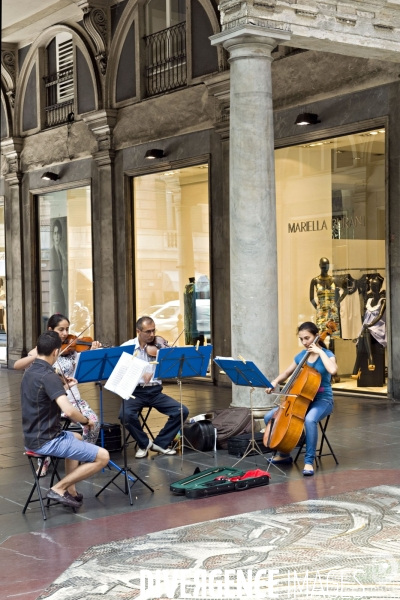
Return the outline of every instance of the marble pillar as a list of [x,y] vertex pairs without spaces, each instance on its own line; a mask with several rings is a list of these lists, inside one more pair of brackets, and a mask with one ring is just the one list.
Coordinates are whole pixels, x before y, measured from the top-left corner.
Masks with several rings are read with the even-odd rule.
[[[273,114],[271,70],[271,52],[281,39],[289,39],[289,34],[257,26],[247,25],[227,30],[210,38],[213,44],[222,43],[230,55],[230,164],[229,168],[230,186],[230,263],[232,356],[254,361],[268,378],[273,379],[278,373],[278,307],[277,290],[278,286],[277,257]],[[233,406],[249,406],[249,389],[233,386]],[[265,407],[271,405],[271,398],[262,390],[257,390],[253,395],[253,407]]]
[[93,153],[92,225],[93,233],[93,266],[94,282],[95,336],[104,344],[116,345],[119,341],[117,303],[118,290],[117,286],[118,270],[116,256],[117,237],[124,236],[125,231],[117,231],[116,218],[114,174],[115,153],[113,139],[113,132],[117,118],[117,111],[113,109],[104,109],[89,114],[83,118],[89,129],[95,137],[98,147],[97,151]]
[[7,306],[8,310],[7,319],[8,365],[10,368],[25,352],[25,322],[24,275],[22,229],[22,209],[21,186],[22,173],[17,172],[10,172],[5,177],[7,188],[5,203],[6,266],[6,276]]

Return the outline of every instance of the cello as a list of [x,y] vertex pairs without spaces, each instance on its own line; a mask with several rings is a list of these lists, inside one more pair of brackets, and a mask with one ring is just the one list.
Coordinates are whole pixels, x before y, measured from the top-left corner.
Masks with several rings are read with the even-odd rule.
[[[313,400],[320,386],[321,380],[321,374],[312,367],[306,364],[308,357],[306,353],[279,394],[284,397],[273,418],[271,429],[267,428],[264,434],[263,444],[274,450],[284,453],[290,453],[295,447],[299,441],[303,431],[305,417],[310,404]],[[337,327],[333,321],[327,321],[325,331],[316,336],[313,343],[317,344],[319,340],[324,340],[327,335],[331,335]]]

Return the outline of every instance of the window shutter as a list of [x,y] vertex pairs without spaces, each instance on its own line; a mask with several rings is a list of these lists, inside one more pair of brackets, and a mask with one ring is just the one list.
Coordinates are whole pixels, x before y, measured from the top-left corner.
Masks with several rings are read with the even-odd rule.
[[[71,38],[57,43],[57,69],[59,73],[58,94],[58,103],[64,102],[74,97],[73,65],[73,42]],[[63,81],[63,71],[65,74],[65,78]]]

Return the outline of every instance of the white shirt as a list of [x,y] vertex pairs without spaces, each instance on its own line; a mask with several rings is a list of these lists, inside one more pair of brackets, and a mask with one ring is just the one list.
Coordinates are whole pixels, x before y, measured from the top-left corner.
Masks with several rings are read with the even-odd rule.
[[[137,357],[149,363],[155,362],[155,358],[148,355],[145,349],[140,347],[139,341],[137,337],[129,340],[120,346],[135,346],[135,353],[137,350]],[[146,385],[150,386],[155,385],[162,385],[162,381],[158,379],[152,379]],[[154,374],[155,369],[156,365],[154,364],[149,364],[148,367],[147,372],[151,372]],[[145,384],[143,377],[139,380],[139,384]]]

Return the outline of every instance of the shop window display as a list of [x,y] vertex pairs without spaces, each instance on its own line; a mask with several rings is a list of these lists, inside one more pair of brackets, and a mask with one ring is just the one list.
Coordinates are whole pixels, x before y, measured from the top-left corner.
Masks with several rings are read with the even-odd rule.
[[291,339],[293,332],[302,321],[312,320],[323,331],[327,321],[334,322],[336,328],[330,339],[330,348],[335,352],[339,369],[333,388],[386,394],[387,337],[386,330],[385,178],[385,132],[383,128],[276,150],[276,172],[280,332],[280,364],[285,365],[292,355]]
[[[42,330],[47,329],[47,320],[52,314],[61,313],[68,317],[71,323],[70,333],[78,334],[93,323],[93,294],[91,210],[90,186],[84,187],[55,192],[39,196],[41,279],[41,304]],[[93,325],[87,331],[86,335],[93,335]]]
[[135,270],[136,316],[150,315],[154,319],[158,333],[172,344],[184,330],[177,343],[181,345],[194,343],[197,339],[211,341],[210,308],[209,220],[208,183],[208,165],[204,164],[134,178],[133,186],[134,210]]

